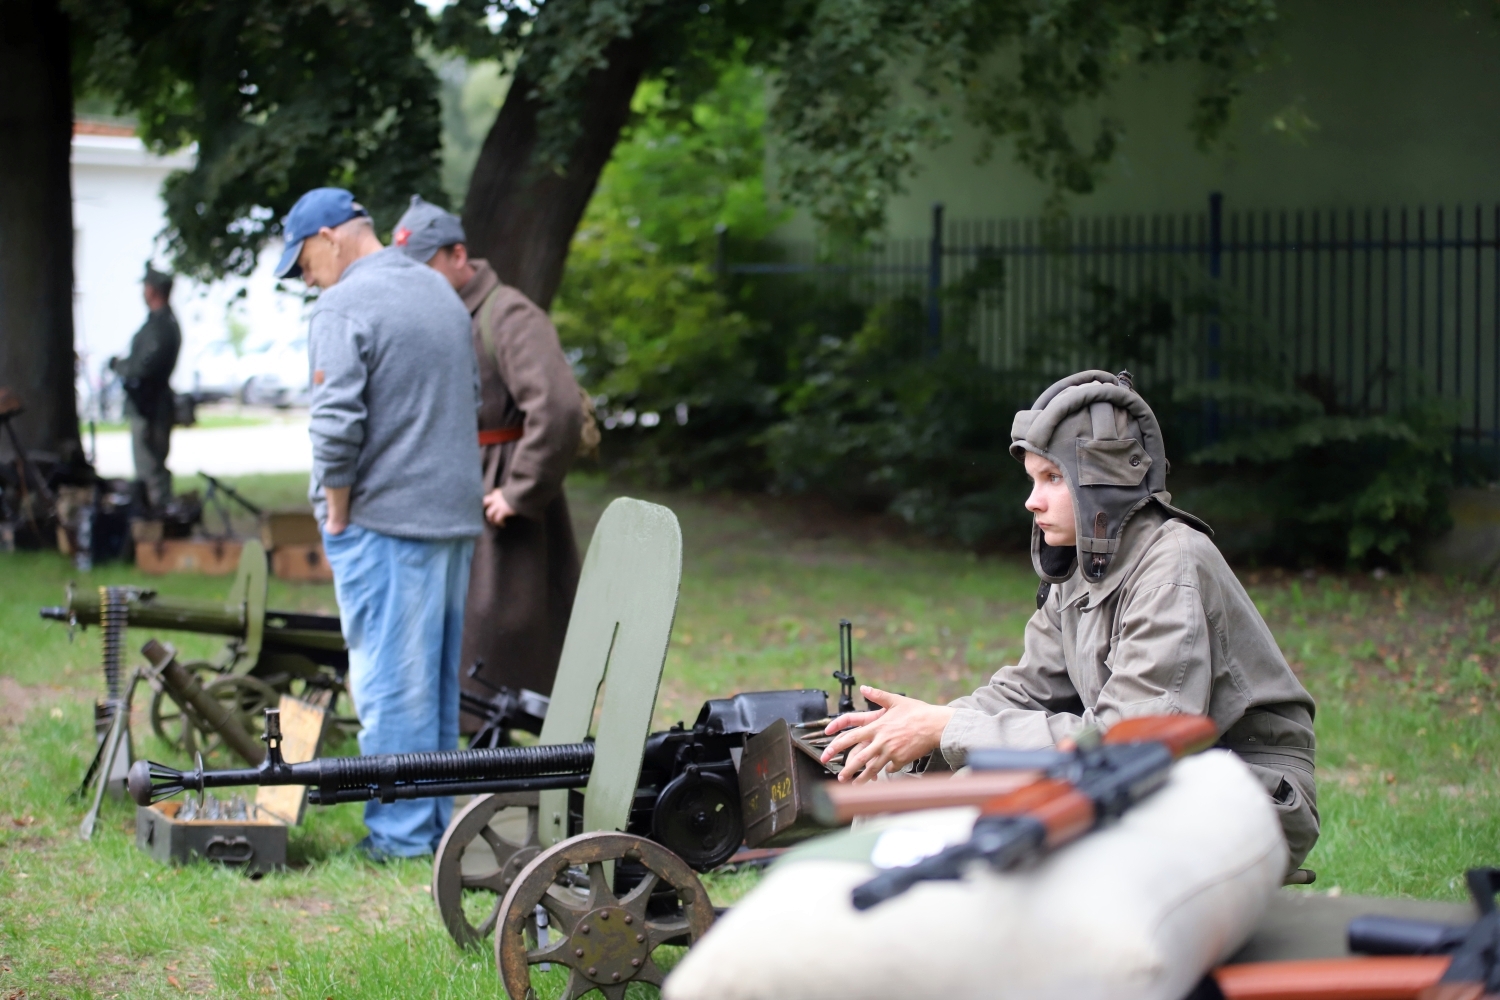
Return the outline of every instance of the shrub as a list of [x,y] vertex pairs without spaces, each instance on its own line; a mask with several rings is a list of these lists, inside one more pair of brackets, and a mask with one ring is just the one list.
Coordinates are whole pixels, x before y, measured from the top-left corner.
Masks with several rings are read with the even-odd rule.
[[[978,307],[1005,294],[1004,260],[985,258],[944,294],[945,342],[928,343],[923,303],[913,295],[872,307],[851,292],[833,294],[813,279],[783,276],[728,278],[713,265],[724,248],[716,227],[728,226],[739,252],[774,253],[761,241],[784,219],[768,203],[763,182],[763,81],[744,66],[729,65],[715,88],[689,106],[670,105],[660,87],[644,86],[636,99],[636,119],[618,147],[576,239],[554,316],[584,384],[595,394],[605,423],[604,460],[617,473],[652,483],[816,493],[856,508],[892,512],[923,531],[971,546],[1023,545],[1028,537],[1024,477],[1007,452],[1011,416],[1054,380],[1081,366],[1130,371],[1157,414],[1176,470],[1170,484],[1181,504],[1215,524],[1221,546],[1234,557],[1289,563],[1409,564],[1416,545],[1445,527],[1451,414],[1425,401],[1383,417],[1347,411],[1317,380],[1297,382],[1248,314],[1201,276],[1176,275],[1170,284],[1188,291],[1171,299],[1150,288],[1128,292],[1097,280],[1085,283],[1082,309],[1044,321],[1020,362],[1005,372],[982,366],[965,332]],[[1219,324],[1233,348],[1207,358],[1198,332],[1206,321]],[[1225,374],[1214,381],[1184,381],[1171,374],[1214,367]]]
[[[1345,412],[1303,384],[1292,392],[1240,393],[1240,401],[1260,405],[1220,442],[1200,449],[1190,456],[1197,482],[1204,484],[1182,496],[1206,517],[1223,525],[1221,545],[1232,555],[1285,564],[1411,565],[1417,547],[1449,526],[1447,495],[1453,479],[1451,448],[1453,416],[1448,407],[1422,399],[1390,415],[1361,416]],[[1180,394],[1179,400],[1197,402],[1205,393]]]

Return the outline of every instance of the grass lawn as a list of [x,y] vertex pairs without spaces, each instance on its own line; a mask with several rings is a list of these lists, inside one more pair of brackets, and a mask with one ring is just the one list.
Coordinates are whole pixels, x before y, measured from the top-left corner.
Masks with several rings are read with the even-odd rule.
[[[358,804],[314,811],[290,836],[291,870],[255,881],[212,867],[161,868],[133,847],[133,808],[110,802],[91,844],[75,835],[85,805],[70,797],[93,749],[90,702],[101,692],[97,630],[70,637],[65,626],[38,621],[36,607],[60,602],[69,579],[88,586],[141,580],[128,566],[78,574],[55,554],[19,554],[0,558],[0,998],[214,995],[360,998],[501,996],[490,951],[459,952],[443,933],[427,891],[431,865],[418,860],[373,868],[348,850],[363,833]],[[1291,576],[1260,571],[1244,577],[1286,652],[1317,699],[1323,837],[1307,864],[1319,872],[1318,890],[1460,899],[1464,867],[1500,860],[1500,811],[1495,782],[1500,749],[1494,704],[1500,654],[1499,590],[1419,577]],[[852,519],[772,500],[676,495],[651,497],[679,513],[686,545],[684,585],[657,713],[660,725],[693,718],[703,698],[745,689],[833,685],[838,617],[853,619],[860,678],[931,700],[964,694],[1017,655],[1036,585],[1028,564],[1014,556],[978,558],[921,544],[877,521]],[[237,479],[247,497],[273,507],[299,503],[306,481],[296,475]],[[615,490],[585,476],[569,484],[583,538]],[[332,589],[272,582],[272,607],[333,611]],[[178,577],[154,581],[166,594],[213,597],[224,593],[228,579]],[[172,759],[149,735],[137,698],[137,752]],[[215,652],[218,641],[174,634],[171,639],[189,656]],[[745,889],[744,877],[710,880],[721,903]],[[147,635],[132,631],[128,647],[137,650]]]

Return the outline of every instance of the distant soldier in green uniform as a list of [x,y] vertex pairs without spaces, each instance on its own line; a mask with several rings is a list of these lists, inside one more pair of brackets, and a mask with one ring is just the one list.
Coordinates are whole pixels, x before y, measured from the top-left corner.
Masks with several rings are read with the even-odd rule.
[[133,459],[137,478],[144,483],[152,507],[161,508],[172,497],[172,478],[166,466],[174,414],[174,398],[169,384],[181,347],[181,335],[178,323],[170,305],[173,277],[148,266],[143,281],[144,300],[149,310],[149,317],[133,338],[128,357],[111,359],[110,366],[121,378],[126,396],[125,410],[131,427]]

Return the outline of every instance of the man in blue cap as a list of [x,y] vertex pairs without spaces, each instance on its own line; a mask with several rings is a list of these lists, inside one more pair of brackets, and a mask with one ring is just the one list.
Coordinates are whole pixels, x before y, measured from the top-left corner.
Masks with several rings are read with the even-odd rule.
[[[343,189],[321,188],[306,193],[282,222],[286,248],[276,269],[277,278],[297,278],[322,290],[310,316],[308,341],[312,383],[310,424],[314,461],[310,495],[322,528],[349,652],[349,686],[362,727],[358,740],[365,755],[452,749],[457,746],[459,659],[465,597],[474,543],[483,526],[479,452],[474,430],[478,400],[478,377],[465,306],[440,275],[381,244],[366,210]],[[370,833],[358,846],[368,857],[416,856],[433,852],[451,816],[451,798],[367,803],[364,816]]]
[[[518,290],[502,283],[487,261],[469,257],[460,219],[416,195],[394,230],[393,247],[441,274],[460,296],[473,321],[473,350],[480,366],[481,398],[477,437],[482,456],[486,527],[475,548],[466,613],[461,664],[480,666],[470,691],[484,698],[498,686],[551,693],[581,569],[563,483],[588,425],[582,395],[549,316]],[[464,718],[460,725],[477,729],[478,718]]]

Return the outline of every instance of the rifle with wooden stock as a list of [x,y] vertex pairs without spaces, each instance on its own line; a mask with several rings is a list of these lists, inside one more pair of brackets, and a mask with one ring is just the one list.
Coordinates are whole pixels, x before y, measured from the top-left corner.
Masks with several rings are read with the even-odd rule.
[[1208,975],[1187,1000],[1494,1000],[1500,996],[1500,911],[1495,900],[1500,889],[1500,869],[1480,868],[1467,871],[1467,884],[1480,916],[1472,925],[1460,926],[1384,916],[1362,916],[1351,921],[1347,929],[1349,951],[1369,957],[1254,963],[1222,966]]
[[1172,764],[1182,757],[1211,747],[1218,739],[1216,724],[1204,716],[1177,715],[1132,718],[1114,725],[1102,738],[1095,729],[1080,733],[1071,749],[1034,751],[978,750],[969,753],[969,765],[978,772],[1010,772],[942,782],[931,792],[904,797],[902,787],[919,783],[895,782],[828,789],[822,812],[836,817],[875,811],[874,800],[881,799],[879,811],[888,812],[956,805],[978,805],[981,811],[968,841],[947,848],[908,867],[888,869],[853,890],[853,905],[862,911],[903,893],[922,880],[959,880],[972,862],[984,860],[1000,871],[1061,846],[1118,817],[1165,783]]

